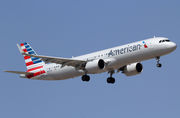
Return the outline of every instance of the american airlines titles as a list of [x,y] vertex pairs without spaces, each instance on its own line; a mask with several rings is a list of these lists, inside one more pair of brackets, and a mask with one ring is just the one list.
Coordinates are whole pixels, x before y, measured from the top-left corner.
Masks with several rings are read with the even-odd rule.
[[132,52],[137,50],[141,50],[139,49],[143,46],[140,44],[136,44],[138,45],[128,45],[127,47],[115,50],[110,50],[109,54],[108,52],[108,57],[117,55],[122,54],[129,53],[127,52]]

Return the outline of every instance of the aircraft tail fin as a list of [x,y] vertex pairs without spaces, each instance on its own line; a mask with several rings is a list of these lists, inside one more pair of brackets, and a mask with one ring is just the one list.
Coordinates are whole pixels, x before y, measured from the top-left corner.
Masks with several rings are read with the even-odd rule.
[[[45,64],[40,58],[31,57],[29,56],[23,55],[24,57],[25,63],[27,68],[27,72],[36,72],[41,70]],[[32,55],[37,55],[36,53],[30,45],[26,42],[25,43],[21,43],[19,47],[18,43],[17,45],[19,49],[22,54],[24,53]]]

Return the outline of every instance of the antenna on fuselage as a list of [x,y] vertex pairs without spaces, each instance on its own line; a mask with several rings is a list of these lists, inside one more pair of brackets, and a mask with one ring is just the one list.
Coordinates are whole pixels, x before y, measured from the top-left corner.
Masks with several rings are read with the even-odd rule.
[[155,35],[154,38],[156,38]]

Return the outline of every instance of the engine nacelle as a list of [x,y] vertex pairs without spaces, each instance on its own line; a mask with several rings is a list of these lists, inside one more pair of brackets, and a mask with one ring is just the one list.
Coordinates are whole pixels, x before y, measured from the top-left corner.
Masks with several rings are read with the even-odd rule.
[[127,75],[125,76],[131,76],[139,74],[143,71],[143,65],[140,63],[133,63],[129,65],[126,65],[123,70],[123,73]]
[[106,64],[104,60],[102,59],[98,59],[100,60],[95,60],[91,61],[86,64],[85,69],[86,71],[87,69],[88,73],[96,73],[101,70],[103,70],[106,66]]

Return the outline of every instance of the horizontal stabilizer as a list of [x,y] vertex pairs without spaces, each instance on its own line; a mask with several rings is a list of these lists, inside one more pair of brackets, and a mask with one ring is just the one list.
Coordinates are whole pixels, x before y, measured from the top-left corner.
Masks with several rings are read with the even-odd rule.
[[15,71],[3,71],[6,72],[18,74],[26,74],[24,75],[34,74],[31,72],[27,72]]

